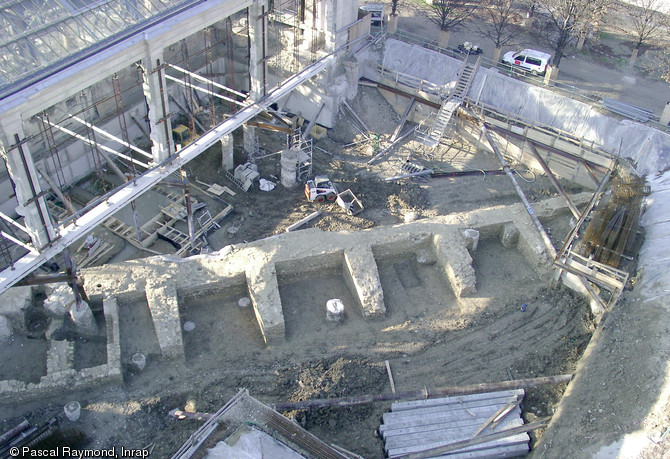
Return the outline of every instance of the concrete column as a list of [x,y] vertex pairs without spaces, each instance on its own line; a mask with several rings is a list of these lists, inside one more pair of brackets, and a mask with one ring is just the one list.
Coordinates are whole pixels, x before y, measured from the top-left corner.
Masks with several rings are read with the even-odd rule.
[[222,151],[222,168],[227,171],[234,169],[234,159],[233,138],[232,134],[227,134],[220,139],[221,143]]
[[440,30],[438,38],[438,47],[443,48],[447,48],[450,36],[450,31],[448,30]]
[[551,65],[546,66],[546,70],[543,83],[545,86],[549,86],[553,85],[556,80],[557,80],[559,72],[559,68]]
[[398,24],[398,15],[390,15],[389,18],[388,22],[387,31],[388,34],[392,34],[396,33]]
[[163,69],[157,70],[163,61],[162,52],[148,50],[147,56],[142,60],[143,72],[143,90],[148,109],[148,115],[150,127],[150,137],[152,144],[151,149],[154,163],[160,163],[167,159],[174,151],[174,146],[171,133],[172,129],[169,115],[169,103],[167,91],[167,87]]
[[358,61],[351,59],[353,60],[347,60],[343,62],[343,65],[347,82],[347,86],[346,99],[350,100],[356,97],[358,88],[359,72],[359,66]]
[[250,90],[250,98],[255,101],[266,95],[266,63],[265,59],[267,52],[267,0],[259,0],[250,5],[248,9],[250,53],[249,58]]
[[42,191],[33,159],[27,144],[23,144],[13,148],[8,147],[17,143],[17,138],[20,140],[25,138],[21,119],[7,120],[3,127],[7,145],[0,145],[0,150],[6,158],[7,170],[15,186],[18,205],[14,210],[20,215],[24,217],[24,224],[30,231],[30,237],[34,246],[39,249],[48,244],[50,240],[55,238],[55,231],[49,215],[47,206],[43,197],[32,201],[34,196],[39,195]]
[[666,104],[660,118],[660,123],[664,125],[670,125],[670,101],[666,103]]
[[254,153],[256,146],[257,141],[256,136],[255,127],[251,126],[243,125],[242,130],[243,128],[243,143],[245,152],[250,156]]

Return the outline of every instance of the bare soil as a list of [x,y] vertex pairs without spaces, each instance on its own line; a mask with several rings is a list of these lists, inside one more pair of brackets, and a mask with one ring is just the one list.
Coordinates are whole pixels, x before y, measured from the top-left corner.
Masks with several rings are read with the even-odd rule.
[[[413,253],[377,263],[388,314],[383,320],[365,321],[355,306],[355,301],[340,270],[325,270],[297,278],[280,276],[279,286],[286,322],[286,342],[268,348],[263,342],[251,308],[240,308],[237,301],[249,293],[242,288],[217,296],[180,298],[181,323],[194,322],[195,330],[183,332],[186,360],[184,364],[162,361],[146,301],[119,301],[122,359],[126,363],[136,351],[146,353],[148,365],[141,373],[128,364],[122,385],[16,406],[6,407],[2,428],[11,427],[23,415],[36,424],[62,412],[63,403],[76,398],[83,406],[81,421],[64,425],[68,432],[64,440],[94,447],[150,448],[156,458],[170,456],[200,424],[194,421],[176,421],[167,415],[172,408],[214,412],[243,386],[261,401],[269,402],[390,392],[384,361],[389,360],[398,391],[558,374],[573,371],[594,329],[587,302],[566,289],[550,289],[517,250],[504,248],[498,240],[482,240],[474,255],[478,293],[468,298],[456,298],[437,265],[420,264]],[[307,225],[330,231],[349,231],[402,222],[411,213],[415,219],[519,201],[506,177],[482,176],[422,181],[383,182],[382,177],[396,174],[400,164],[409,158],[428,167],[450,170],[497,168],[493,159],[456,139],[429,158],[411,141],[378,165],[366,166],[372,143],[343,148],[360,134],[343,129],[338,140],[326,139],[316,142],[314,156],[314,173],[327,173],[342,190],[350,187],[366,207],[360,215],[348,216],[333,203],[323,206],[306,201],[300,189],[286,190],[279,186],[268,193],[257,190],[225,197],[237,210],[222,221],[222,228],[208,236],[212,248],[283,232],[285,227],[321,207],[325,215]],[[318,436],[368,458],[383,457],[382,444],[375,431],[388,404],[286,413]],[[391,116],[380,122],[374,107],[390,110],[377,90],[363,87],[354,107],[381,134],[383,147],[398,120]],[[564,388],[553,386],[529,391],[522,408],[528,420],[552,415]],[[231,184],[220,176],[220,152],[213,148],[188,173],[207,183]],[[532,201],[554,195],[547,178],[534,176],[521,169],[523,186]],[[346,319],[338,325],[326,321],[325,302],[339,297],[346,306]],[[256,160],[262,177],[280,176],[278,154]],[[270,152],[279,150],[285,141],[282,135],[258,131],[262,147]],[[570,228],[568,215],[546,222],[558,243]],[[225,204],[199,196],[216,210]],[[239,229],[231,237],[226,230],[231,224]]]

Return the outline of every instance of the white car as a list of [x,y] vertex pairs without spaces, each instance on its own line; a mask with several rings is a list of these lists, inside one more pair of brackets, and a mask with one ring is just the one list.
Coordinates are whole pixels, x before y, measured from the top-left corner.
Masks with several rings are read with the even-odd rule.
[[530,49],[524,49],[523,51],[517,52],[511,51],[505,54],[502,60],[505,63],[511,66],[518,67],[535,75],[544,75],[546,71],[546,68],[551,58],[551,55],[547,53]]

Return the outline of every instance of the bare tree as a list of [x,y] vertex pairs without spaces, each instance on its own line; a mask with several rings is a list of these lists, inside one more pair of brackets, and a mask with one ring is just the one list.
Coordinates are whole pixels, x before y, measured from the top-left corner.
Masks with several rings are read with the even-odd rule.
[[611,4],[613,0],[543,0],[538,2],[548,11],[550,20],[550,26],[548,30],[548,39],[554,50],[553,65],[558,67],[568,45],[573,42],[578,35],[584,30],[600,21]]
[[521,3],[516,0],[488,0],[488,2],[483,6],[484,10],[482,15],[486,22],[478,30],[479,34],[493,41],[495,48],[493,60],[498,61],[501,52],[501,48],[514,42],[519,33],[518,26],[522,19],[521,8]]
[[446,47],[449,40],[449,35],[451,31],[457,28],[477,10],[478,4],[472,2],[467,0],[437,0],[430,5],[429,14],[430,20],[437,24],[440,29],[440,35],[438,45],[441,47]]
[[634,67],[640,49],[643,44],[659,37],[667,31],[668,21],[667,15],[661,10],[666,4],[665,0],[629,0],[629,4],[621,5],[621,9],[624,14],[625,22],[620,23],[620,29],[632,37],[634,41],[634,47],[629,62],[630,67]]

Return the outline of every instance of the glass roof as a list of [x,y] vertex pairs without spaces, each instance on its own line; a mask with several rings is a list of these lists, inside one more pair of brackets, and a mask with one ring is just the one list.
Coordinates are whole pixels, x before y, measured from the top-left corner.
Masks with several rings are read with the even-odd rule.
[[202,1],[197,0],[0,0],[0,99],[31,81],[48,75],[57,65],[70,63],[106,42],[121,37],[157,20],[172,12]]

